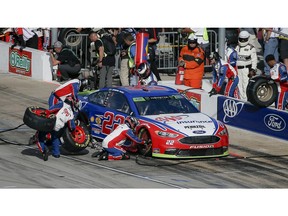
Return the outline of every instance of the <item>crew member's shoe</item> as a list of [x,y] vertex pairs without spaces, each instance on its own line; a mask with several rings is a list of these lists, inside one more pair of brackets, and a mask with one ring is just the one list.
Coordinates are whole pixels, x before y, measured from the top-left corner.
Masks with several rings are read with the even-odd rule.
[[100,161],[101,160],[108,160],[108,152],[107,151],[103,151],[101,155],[100,153],[98,160]]
[[49,150],[47,146],[45,146],[44,149],[43,153],[42,151],[43,160],[46,161],[48,160],[49,152]]

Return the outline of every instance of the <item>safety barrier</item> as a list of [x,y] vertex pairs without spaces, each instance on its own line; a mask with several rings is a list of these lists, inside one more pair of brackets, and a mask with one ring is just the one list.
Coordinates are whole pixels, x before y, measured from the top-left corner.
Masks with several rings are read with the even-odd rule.
[[[156,49],[156,59],[157,67],[160,72],[169,73],[175,73],[177,69],[178,63],[178,59],[181,48],[187,44],[187,38],[183,37],[179,32],[159,32],[159,42]],[[66,45],[72,49],[76,55],[80,60],[82,68],[89,68],[95,57],[95,52],[92,47],[92,50],[88,50],[89,45],[88,34],[69,34],[66,40]],[[216,50],[218,47],[218,37],[217,33],[213,30],[208,30],[209,44],[209,50]],[[115,70],[113,71],[120,71],[120,54],[119,49],[115,56],[116,61]]]
[[14,49],[11,49],[12,43],[9,43],[0,41],[0,72],[3,73],[8,73],[6,72],[17,74],[23,76],[30,77],[33,79],[45,81],[52,81],[52,67],[50,59],[50,53],[26,47],[21,51],[17,45]]

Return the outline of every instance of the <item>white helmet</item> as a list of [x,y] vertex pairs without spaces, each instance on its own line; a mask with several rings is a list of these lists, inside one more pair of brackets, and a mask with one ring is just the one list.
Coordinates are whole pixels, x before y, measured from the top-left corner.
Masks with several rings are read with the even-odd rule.
[[197,43],[197,36],[193,33],[191,33],[188,37],[188,44],[189,42],[193,42]]
[[246,31],[241,31],[239,35],[238,40],[240,46],[243,47],[248,45],[249,41],[250,34]]

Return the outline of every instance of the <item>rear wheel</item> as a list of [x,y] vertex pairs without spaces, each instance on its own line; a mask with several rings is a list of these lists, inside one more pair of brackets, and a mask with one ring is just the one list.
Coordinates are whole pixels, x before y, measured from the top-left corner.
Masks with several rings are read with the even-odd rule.
[[276,101],[278,92],[278,88],[275,82],[274,81],[262,76],[257,76],[250,79],[247,88],[247,95],[248,101],[250,101],[253,105],[261,107],[267,107],[274,103]]
[[143,144],[138,144],[137,146],[139,154],[146,156],[152,156],[152,145],[151,138],[150,134],[148,130],[144,128],[140,129],[140,130],[138,134],[138,137],[142,139],[143,140],[147,141],[149,143]]
[[90,141],[90,135],[88,127],[82,122],[80,122],[80,125],[77,125],[74,131],[70,132],[67,126],[62,136],[63,140],[62,148],[69,152],[76,153],[81,151],[85,149],[88,145]]

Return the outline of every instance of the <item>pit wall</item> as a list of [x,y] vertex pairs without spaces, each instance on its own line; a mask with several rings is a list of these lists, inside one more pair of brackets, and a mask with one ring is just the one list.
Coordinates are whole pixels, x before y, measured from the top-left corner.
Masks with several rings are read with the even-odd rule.
[[243,101],[233,98],[220,95],[214,95],[210,97],[207,92],[211,90],[211,85],[210,80],[203,80],[203,90],[195,89],[187,90],[189,87],[182,85],[175,85],[174,82],[167,81],[163,81],[158,84],[163,85],[169,86],[181,92],[186,90],[186,94],[192,103],[202,112],[225,123],[225,124],[262,134],[269,136],[278,138],[288,140],[288,112],[276,109],[272,107],[264,108],[260,108],[255,106],[248,102]]
[[0,41],[0,73],[12,73],[30,77],[33,79],[51,82],[52,80],[52,69],[50,59],[50,54],[46,52],[34,49],[29,48],[25,48],[21,53],[19,45],[12,50],[10,47],[13,45],[10,43]]

